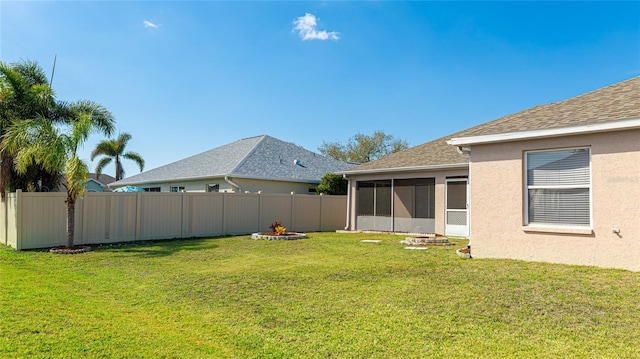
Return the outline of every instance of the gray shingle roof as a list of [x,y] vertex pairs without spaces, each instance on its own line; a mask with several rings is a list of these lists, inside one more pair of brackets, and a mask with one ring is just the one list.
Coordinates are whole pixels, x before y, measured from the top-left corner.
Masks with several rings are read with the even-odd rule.
[[572,126],[589,125],[627,119],[640,118],[640,76],[562,101],[533,107],[475,127],[464,136],[488,135],[523,131],[547,129]]
[[463,163],[468,163],[468,155],[459,153],[455,146],[448,145],[446,141],[453,138],[498,134],[512,132],[545,129],[594,124],[627,119],[640,118],[640,76],[562,101],[537,106],[464,130],[358,166],[341,172],[346,174],[372,171],[391,171],[399,168],[403,169],[444,166]]
[[[410,148],[406,150],[389,155],[340,172],[345,174],[381,170],[391,171],[394,170],[405,170],[413,168],[429,167],[448,166],[454,164],[468,164],[469,158],[467,154],[462,154],[458,152],[456,147],[448,145],[446,141],[452,136],[447,136]],[[456,134],[461,135],[465,131]]]
[[335,172],[346,169],[352,165],[326,157],[307,150],[299,146],[265,135],[242,139],[178,161],[135,175],[113,183],[114,186],[182,180],[187,180],[227,176],[234,177],[264,179],[299,182],[319,183],[321,177],[328,172]]
[[95,173],[89,173],[89,178],[96,180],[105,185],[107,185],[115,181],[115,178],[109,175],[102,173],[98,178]]

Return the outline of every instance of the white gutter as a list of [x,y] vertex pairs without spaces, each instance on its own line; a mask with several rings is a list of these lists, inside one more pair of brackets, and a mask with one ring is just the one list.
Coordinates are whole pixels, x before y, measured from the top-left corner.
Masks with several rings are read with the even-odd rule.
[[351,182],[347,175],[343,174],[343,178],[348,181],[347,194],[347,206],[346,223],[345,230],[349,230],[350,228],[350,224],[351,212],[350,214],[351,206],[351,189],[350,182]]
[[238,193],[242,193],[241,187],[236,183],[231,180],[229,176],[225,176],[224,179],[225,181],[234,187],[236,187],[238,189]]
[[447,141],[448,145],[461,146],[476,144],[483,144],[531,139],[553,137],[611,131],[630,129],[636,129],[640,128],[640,118],[631,119],[584,125],[563,127],[544,129],[503,133],[495,134],[464,137],[453,138]]
[[454,163],[456,164],[433,165],[422,166],[400,167],[391,168],[373,169],[366,170],[340,171],[335,173],[345,175],[364,174],[386,173],[391,172],[402,172],[421,171],[430,170],[428,171],[438,170],[457,169],[461,169],[468,168],[469,164],[467,163]]

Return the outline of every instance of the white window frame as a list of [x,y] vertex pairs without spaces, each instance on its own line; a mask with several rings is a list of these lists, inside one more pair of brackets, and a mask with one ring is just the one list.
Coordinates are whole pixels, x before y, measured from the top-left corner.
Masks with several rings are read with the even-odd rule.
[[[540,150],[532,150],[524,151],[523,181],[524,209],[524,225],[531,227],[565,228],[568,229],[593,229],[593,204],[592,181],[593,177],[592,172],[592,153],[590,147],[570,147],[568,148],[559,148]],[[581,150],[585,148],[588,152],[589,160],[589,180],[587,185],[580,185],[572,186],[568,185],[560,186],[529,186],[528,181],[528,153],[553,152],[575,150]],[[571,224],[529,222],[529,189],[578,189],[580,188],[588,188],[589,196],[589,225]]]
[[[184,186],[170,186],[170,192],[174,193],[178,193],[186,191]],[[177,190],[174,190],[175,189]]]

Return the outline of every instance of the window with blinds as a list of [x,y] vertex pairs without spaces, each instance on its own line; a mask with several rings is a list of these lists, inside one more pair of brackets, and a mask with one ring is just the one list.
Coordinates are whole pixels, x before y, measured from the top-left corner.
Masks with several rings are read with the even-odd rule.
[[526,152],[526,182],[528,205],[527,215],[529,224],[544,224],[590,226],[591,211],[590,198],[591,189],[590,152],[589,148]]

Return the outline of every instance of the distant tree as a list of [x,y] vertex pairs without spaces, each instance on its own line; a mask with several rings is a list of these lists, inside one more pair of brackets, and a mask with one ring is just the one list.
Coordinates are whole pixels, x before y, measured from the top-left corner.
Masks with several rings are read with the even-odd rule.
[[115,178],[117,180],[124,178],[124,170],[121,161],[122,158],[128,159],[134,161],[139,167],[141,172],[143,170],[145,162],[141,155],[135,152],[125,152],[126,145],[132,137],[129,133],[121,133],[116,139],[112,139],[101,141],[91,153],[91,161],[97,156],[102,155],[106,156],[99,161],[95,171],[96,171],[96,177],[100,175],[105,166],[106,166],[114,160],[116,169]]
[[7,129],[0,145],[0,150],[15,154],[15,165],[18,173],[24,173],[31,165],[39,165],[52,172],[64,173],[66,179],[67,229],[67,247],[74,247],[75,213],[75,205],[77,198],[83,195],[88,177],[88,165],[78,157],[77,150],[86,140],[90,134],[98,130],[109,136],[113,130],[113,118],[110,112],[100,105],[87,101],[81,101],[70,104],[59,104],[66,117],[66,127],[58,128],[50,121],[42,117],[17,122]]
[[321,179],[321,183],[317,187],[317,192],[322,194],[333,195],[347,195],[347,190],[348,182],[340,175],[332,173],[326,173]]
[[324,155],[342,161],[348,162],[363,163],[371,161],[408,148],[408,141],[401,139],[396,139],[392,136],[382,131],[375,131],[371,136],[359,133],[350,138],[346,144],[342,144],[337,142],[323,142],[318,150]]

